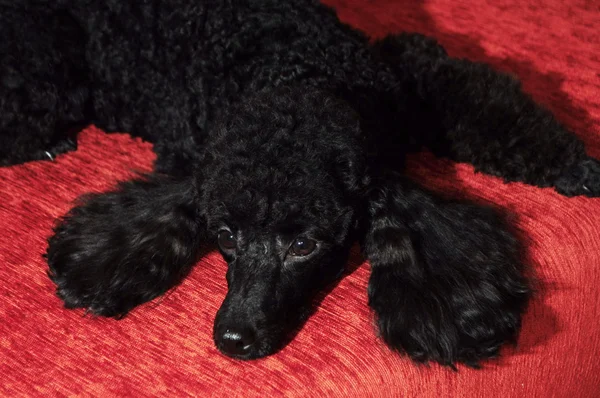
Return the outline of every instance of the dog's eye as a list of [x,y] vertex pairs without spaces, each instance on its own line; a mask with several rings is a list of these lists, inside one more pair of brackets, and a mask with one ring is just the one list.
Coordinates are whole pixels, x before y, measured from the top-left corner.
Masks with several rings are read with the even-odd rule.
[[290,248],[290,254],[297,256],[305,256],[311,253],[315,250],[316,246],[316,241],[306,238],[301,237],[296,239]]
[[223,251],[227,251],[232,250],[236,248],[236,240],[232,232],[231,232],[227,230],[223,230],[218,233],[218,243],[220,247]]

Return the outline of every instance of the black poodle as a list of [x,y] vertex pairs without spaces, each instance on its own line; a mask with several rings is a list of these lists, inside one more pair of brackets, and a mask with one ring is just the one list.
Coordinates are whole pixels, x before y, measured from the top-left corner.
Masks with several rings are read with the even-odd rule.
[[49,159],[76,147],[74,133],[91,122],[107,131],[125,131],[152,142],[157,155],[155,174],[121,184],[115,191],[86,197],[57,225],[46,252],[51,275],[67,308],[82,307],[97,315],[121,317],[133,308],[166,292],[186,275],[202,247],[216,241],[228,265],[227,278],[229,290],[213,327],[217,347],[228,356],[249,360],[276,352],[305,317],[315,295],[342,275],[351,244],[358,240],[372,268],[368,294],[381,336],[389,346],[419,362],[435,361],[452,367],[457,361],[476,367],[481,360],[496,356],[503,343],[515,340],[531,291],[516,239],[496,212],[485,207],[441,199],[401,176],[405,154],[426,147],[438,155],[473,164],[475,169],[513,181],[554,188],[563,195],[600,196],[600,163],[586,155],[583,144],[521,90],[518,82],[483,65],[449,57],[435,41],[417,34],[391,35],[375,42],[337,20],[335,13],[315,0],[30,0],[26,1],[0,0],[0,165],[10,165],[30,160]]

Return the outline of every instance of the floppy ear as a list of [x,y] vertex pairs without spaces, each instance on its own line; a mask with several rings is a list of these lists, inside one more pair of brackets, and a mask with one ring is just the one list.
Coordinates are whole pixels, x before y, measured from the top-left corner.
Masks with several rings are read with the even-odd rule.
[[196,260],[203,226],[198,209],[198,192],[193,178],[174,179],[162,176],[152,175],[144,179],[122,183],[113,192],[85,196],[58,224],[48,242],[47,260],[50,268],[49,275],[57,285],[57,293],[64,301],[67,308],[82,307],[97,315],[121,317],[134,307],[160,295],[179,282]]
[[518,242],[508,231],[500,216],[491,209],[471,204],[452,202],[437,198],[399,176],[392,176],[378,182],[378,186],[371,191],[368,202],[368,220],[363,250],[372,267],[368,290],[369,304],[374,311],[381,336],[390,347],[409,356],[419,362],[435,361],[454,368],[454,363],[461,362],[477,368],[480,360],[496,356],[503,343],[515,341],[530,294],[529,284],[523,273]]

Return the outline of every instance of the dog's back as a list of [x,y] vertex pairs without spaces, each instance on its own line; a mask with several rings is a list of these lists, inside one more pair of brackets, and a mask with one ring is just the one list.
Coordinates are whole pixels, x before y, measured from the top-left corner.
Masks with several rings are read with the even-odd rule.
[[[86,114],[78,117],[77,124],[93,123],[107,131],[123,131],[156,143],[157,170],[175,174],[186,174],[217,117],[242,97],[260,90],[294,83],[327,90],[348,101],[372,123],[381,124],[380,118],[369,117],[375,105],[371,99],[386,88],[377,86],[394,80],[394,75],[373,58],[365,36],[339,22],[334,12],[315,0],[291,1],[252,0],[226,1],[157,0],[140,2],[124,2],[116,0],[77,2],[66,0],[57,3],[33,0],[45,20],[56,20],[61,12],[73,15],[65,24],[82,33],[72,34],[68,42],[56,42],[53,51],[61,52],[66,45],[76,55],[65,59],[65,66],[78,67],[78,80],[86,91],[85,106]],[[46,80],[59,86],[61,81],[72,77],[55,74],[46,76]],[[26,20],[32,6],[22,6],[18,19]],[[13,130],[23,130],[24,126],[14,125]],[[37,134],[36,130],[29,128],[29,134]],[[13,18],[12,27],[19,29]]]

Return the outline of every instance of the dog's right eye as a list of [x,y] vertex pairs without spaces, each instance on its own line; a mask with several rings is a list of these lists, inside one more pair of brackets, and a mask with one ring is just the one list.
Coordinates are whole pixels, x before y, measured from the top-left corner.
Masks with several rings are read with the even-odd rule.
[[223,251],[228,251],[232,250],[236,248],[236,240],[232,232],[227,230],[223,230],[218,233],[218,243],[220,247]]

